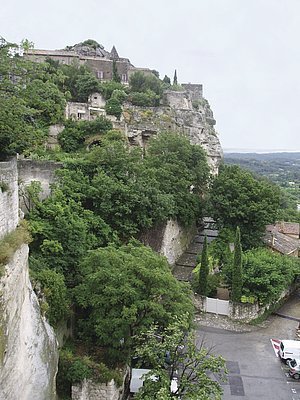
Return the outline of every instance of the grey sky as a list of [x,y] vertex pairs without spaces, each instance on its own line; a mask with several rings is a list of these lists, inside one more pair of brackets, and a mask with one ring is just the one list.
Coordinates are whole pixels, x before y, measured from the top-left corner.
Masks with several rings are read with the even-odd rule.
[[203,83],[204,94],[210,103],[217,121],[217,129],[223,148],[238,148],[300,151],[300,119],[299,115],[300,81],[300,0],[153,0],[146,2],[139,0],[89,0],[45,0],[10,0],[1,5],[0,26],[0,35],[10,41],[20,42],[25,37],[34,42],[35,48],[58,49],[90,38],[96,40],[109,50],[115,44],[120,56],[128,57],[134,65],[157,69],[162,77],[166,74],[172,78],[176,67],[179,82]]

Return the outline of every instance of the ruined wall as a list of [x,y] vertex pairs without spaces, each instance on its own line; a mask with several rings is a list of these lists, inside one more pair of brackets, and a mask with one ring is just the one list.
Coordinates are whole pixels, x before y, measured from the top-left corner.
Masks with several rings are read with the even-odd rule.
[[[18,160],[18,169],[19,181],[20,193],[24,193],[24,188],[29,185],[33,181],[40,181],[42,190],[41,199],[44,199],[50,195],[51,190],[50,185],[55,182],[55,171],[63,166],[63,163],[58,163],[51,161],[37,161],[26,159],[22,160]],[[23,198],[20,198],[20,207],[24,213],[28,211],[24,206]]]
[[18,196],[18,182],[17,163],[15,158],[10,161],[4,162],[0,162],[0,239],[8,233],[14,230],[17,226],[19,217]]
[[28,269],[28,245],[23,245],[14,255],[12,259],[5,267],[5,272],[0,281],[0,291],[1,295],[0,302],[1,311],[0,316],[0,400],[55,400],[55,378],[57,370],[58,356],[56,340],[52,329],[43,317],[41,317],[38,301],[30,283]]
[[85,380],[79,384],[77,384],[72,386],[72,400],[118,400],[121,398],[121,394],[124,388],[118,388],[113,380],[107,383],[108,384],[94,382],[90,380]]

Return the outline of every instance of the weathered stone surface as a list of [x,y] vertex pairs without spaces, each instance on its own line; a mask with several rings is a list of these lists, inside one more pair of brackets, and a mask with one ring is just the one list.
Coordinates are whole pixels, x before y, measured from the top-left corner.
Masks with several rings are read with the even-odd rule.
[[13,258],[5,267],[5,273],[0,282],[1,303],[0,326],[0,400],[55,400],[55,378],[57,370],[58,356],[56,341],[53,331],[45,319],[41,316],[38,301],[30,283],[28,269],[28,245],[23,245],[15,254]]
[[211,170],[212,174],[217,174],[219,165],[222,158],[223,154],[219,139],[214,128],[215,121],[208,102],[202,97],[195,100],[195,93],[188,91],[166,91],[164,95],[161,106],[157,107],[135,107],[128,103],[124,104],[123,117],[117,124],[115,128],[123,130],[128,138],[130,143],[145,148],[149,137],[157,135],[162,132],[170,131],[187,136],[192,144],[197,144],[202,146],[206,152]]
[[[39,181],[41,185],[42,190],[40,195],[41,199],[44,199],[50,195],[50,185],[55,182],[55,171],[63,166],[63,163],[58,163],[51,161],[38,161],[27,159],[21,159],[17,161],[18,171],[18,175],[20,194],[24,193],[25,187],[30,185],[34,181]],[[21,195],[20,200],[20,207],[23,212],[28,212],[24,204],[24,200]]]
[[[98,383],[91,380],[84,379],[84,381],[79,384],[72,385],[72,400],[119,400],[122,396],[124,388],[124,381],[122,386],[119,388],[113,380],[107,383]],[[126,375],[125,373],[124,379]]]
[[16,228],[19,219],[18,210],[18,178],[17,165],[16,158],[12,160],[7,162],[0,162],[0,239],[8,233],[12,231]]
[[167,259],[170,265],[174,265],[176,260],[178,259],[188,246],[194,236],[196,231],[196,227],[192,226],[188,228],[184,228],[179,225],[177,221],[169,220],[166,225],[160,251],[160,254],[164,255]]

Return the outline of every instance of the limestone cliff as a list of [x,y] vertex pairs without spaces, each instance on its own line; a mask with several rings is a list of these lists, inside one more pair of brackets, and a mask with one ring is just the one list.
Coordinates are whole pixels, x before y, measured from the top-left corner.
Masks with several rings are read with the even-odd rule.
[[[55,399],[55,379],[58,361],[58,354],[56,340],[53,330],[41,315],[37,298],[33,290],[29,279],[28,260],[28,246],[24,244],[16,251],[8,264],[1,268],[0,289],[0,400],[50,400]],[[18,221],[18,189],[17,185],[18,177],[16,159],[5,163],[0,163],[0,181],[5,184],[5,190],[0,192],[0,239],[6,234],[14,230]],[[14,222],[10,224],[7,223],[8,219]]]
[[212,111],[207,100],[202,97],[202,93],[196,92],[194,87],[200,85],[186,85],[187,89],[183,91],[166,91],[162,100],[162,104],[158,107],[136,107],[129,104],[124,104],[123,117],[120,123],[114,122],[115,127],[124,130],[126,135],[131,143],[145,147],[148,139],[153,135],[166,131],[171,131],[186,135],[190,140],[191,143],[201,145],[206,151],[212,174],[217,174],[219,165],[222,158],[223,154],[219,139],[214,128],[215,122]]

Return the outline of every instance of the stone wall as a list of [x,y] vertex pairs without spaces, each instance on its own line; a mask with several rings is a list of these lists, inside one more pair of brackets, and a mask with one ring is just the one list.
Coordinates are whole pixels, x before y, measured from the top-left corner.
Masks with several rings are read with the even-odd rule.
[[107,383],[98,383],[91,380],[85,380],[79,384],[72,385],[72,400],[120,400],[124,397],[125,383],[128,383],[129,375],[129,367],[124,371],[123,378],[123,383],[119,388],[113,379]]
[[186,83],[188,84],[183,84],[181,85],[183,88],[191,93],[191,97],[192,101],[201,99],[203,96],[203,86],[202,84],[198,84]]
[[15,158],[10,161],[4,162],[0,162],[0,239],[8,233],[14,230],[18,224],[19,216],[18,193],[18,180],[17,163]]
[[151,247],[155,251],[166,257],[170,265],[174,265],[177,259],[181,256],[188,246],[194,237],[196,233],[196,227],[195,225],[188,227],[183,227],[175,220],[170,220],[166,223],[157,225],[152,228],[145,231],[140,234],[138,238],[142,243]]
[[52,328],[41,315],[37,298],[33,290],[29,279],[28,262],[28,246],[24,245],[16,251],[13,258],[5,267],[5,272],[0,281],[0,305],[1,309],[0,316],[0,400],[52,400],[56,399],[55,388],[55,379],[57,370],[58,356],[56,341]]
[[[19,180],[20,192],[23,193],[26,186],[30,185],[31,182],[36,181],[40,181],[42,190],[41,195],[41,199],[44,199],[50,195],[51,190],[50,185],[55,182],[55,171],[63,166],[63,163],[58,163],[51,161],[37,161],[26,159],[22,160],[18,160],[18,168]],[[27,211],[24,205],[24,202],[22,198],[20,198],[20,207],[24,213]]]
[[177,221],[173,220],[169,220],[166,225],[163,236],[160,250],[160,254],[164,255],[167,259],[170,265],[174,265],[176,261],[184,252],[194,237],[196,233],[196,226],[184,227],[180,226]]
[[[237,321],[241,321],[247,323],[259,317],[269,310],[274,304],[278,303],[283,299],[289,296],[293,292],[295,291],[295,286],[291,286],[282,292],[282,293],[276,302],[263,306],[259,305],[257,302],[253,304],[247,303],[236,303],[229,300],[229,312],[228,317],[233,320]],[[205,311],[206,297],[195,294],[194,298],[194,302],[195,308],[197,312],[201,312]]]
[[162,102],[164,106],[168,106],[179,110],[192,110],[192,101],[190,96],[188,92],[186,91],[173,91],[169,90],[164,92]]

